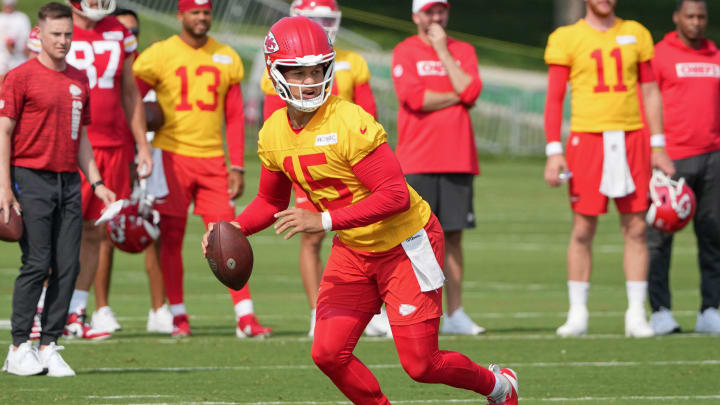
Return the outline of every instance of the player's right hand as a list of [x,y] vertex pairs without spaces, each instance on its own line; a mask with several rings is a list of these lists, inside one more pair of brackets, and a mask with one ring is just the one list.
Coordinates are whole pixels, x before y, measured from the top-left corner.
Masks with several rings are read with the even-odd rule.
[[2,211],[2,221],[6,224],[8,224],[10,219],[10,209],[14,209],[19,216],[21,213],[21,208],[10,188],[8,187],[0,189],[0,211]]
[[[214,222],[210,222],[209,224],[208,222],[207,230],[203,236],[201,241],[201,245],[203,254],[203,257],[206,257],[207,252],[208,240],[209,235],[213,229],[215,224]],[[229,223],[241,230],[242,230],[242,228],[240,224],[236,222],[231,222]]]
[[441,24],[434,23],[429,26],[427,33],[427,37],[430,42],[430,44],[437,53],[447,49],[447,35]]
[[556,154],[548,157],[547,160],[544,175],[545,180],[548,185],[552,187],[557,187],[561,185],[564,181],[560,178],[560,174],[568,171],[568,167],[565,159],[563,154]]
[[116,197],[115,193],[108,188],[103,184],[97,186],[95,190],[95,194],[99,199],[103,201],[105,208],[116,201]]

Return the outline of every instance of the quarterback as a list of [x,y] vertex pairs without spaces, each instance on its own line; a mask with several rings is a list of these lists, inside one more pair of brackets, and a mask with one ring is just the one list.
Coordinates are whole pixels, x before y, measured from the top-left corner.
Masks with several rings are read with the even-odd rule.
[[[285,240],[298,233],[336,232],[328,261],[321,281],[312,354],[313,361],[354,404],[390,404],[373,374],[353,353],[354,347],[371,318],[385,303],[399,357],[404,369],[416,382],[441,383],[474,391],[487,397],[491,403],[517,404],[517,377],[514,371],[493,365],[486,370],[461,353],[438,350],[439,320],[442,314],[442,299],[444,238],[441,227],[427,204],[405,181],[400,166],[387,141],[387,135],[382,126],[360,107],[331,94],[335,65],[335,53],[322,27],[305,16],[282,18],[271,27],[264,44],[266,66],[277,92],[288,106],[275,112],[265,123],[259,134],[258,152],[262,165],[258,195],[234,221],[247,236],[274,224],[277,235],[286,232]],[[318,212],[295,207],[288,209],[292,183],[302,187]],[[207,232],[203,239],[203,251],[207,246]]]
[[[154,88],[163,111],[165,124],[155,135],[152,146],[162,150],[162,165],[169,195],[155,205],[161,216],[160,259],[165,287],[173,317],[173,336],[188,336],[191,331],[183,299],[183,266],[181,253],[190,202],[194,202],[194,212],[202,217],[206,224],[223,220],[231,220],[235,215],[233,200],[242,194],[244,182],[244,116],[240,83],[244,73],[241,59],[233,49],[207,35],[211,25],[212,2],[208,0],[178,0],[178,18],[182,24],[181,33],[154,44],[140,54],[133,68],[143,93]],[[230,290],[237,319],[236,336],[241,337],[269,335],[272,329],[260,325],[255,316],[248,286],[238,291]],[[223,117],[227,125],[227,141],[232,168],[227,172],[222,133]]]
[[[547,136],[545,179],[550,186],[556,187],[569,178],[570,201],[573,212],[573,225],[568,251],[568,284],[570,303],[567,322],[556,330],[559,336],[572,336],[586,334],[589,316],[586,304],[592,267],[591,248],[597,225],[597,217],[607,211],[608,200],[613,198],[620,214],[624,245],[624,268],[629,309],[625,312],[625,335],[635,337],[652,337],[653,331],[647,321],[645,311],[647,284],[648,253],[645,237],[645,212],[648,208],[648,193],[652,166],[672,176],[675,169],[664,148],[661,96],[650,63],[653,56],[653,43],[649,32],[638,22],[620,19],[613,11],[618,0],[586,0],[586,17],[572,25],[559,28],[549,36],[544,59],[549,66],[549,81],[545,115],[545,127]],[[567,145],[567,161],[561,143],[562,104],[568,80],[572,88],[571,132]],[[637,92],[640,87],[651,137],[644,128]]]
[[[335,48],[335,75],[331,93],[359,105],[367,112],[377,118],[376,103],[369,83],[370,73],[367,63],[362,56],[352,51]],[[311,310],[311,323],[309,335],[313,335],[316,314],[315,310],[322,268],[320,253],[325,233],[302,233],[301,238],[301,246],[299,256],[299,266],[301,276]],[[340,25],[341,13],[336,0],[294,0],[290,7],[290,16],[303,15],[319,23],[325,30],[333,45]],[[274,86],[268,75],[262,75],[261,88],[265,95],[263,106],[263,115],[265,121],[277,110],[285,107],[285,101],[277,95]],[[380,315],[375,316],[364,333],[373,336],[387,335],[390,331],[385,311]],[[300,209],[316,210],[303,190],[298,186],[294,186],[295,204]]]

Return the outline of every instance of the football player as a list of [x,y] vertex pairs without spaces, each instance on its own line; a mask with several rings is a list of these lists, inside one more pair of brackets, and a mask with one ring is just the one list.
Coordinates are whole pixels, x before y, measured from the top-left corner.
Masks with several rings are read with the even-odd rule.
[[[362,56],[352,51],[335,48],[336,56],[335,78],[331,93],[361,106],[367,112],[377,118],[376,103],[369,83],[370,73],[367,63]],[[311,326],[308,334],[312,337],[315,321],[315,310],[320,280],[322,273],[322,262],[320,256],[324,233],[302,233],[299,260],[300,273],[311,310]],[[333,45],[340,25],[341,13],[336,0],[294,0],[290,7],[290,16],[303,15],[316,21],[324,28]],[[278,109],[285,107],[285,102],[278,96],[268,75],[262,75],[261,88],[265,94],[263,106],[263,115],[265,120]],[[387,335],[390,331],[384,309],[382,314],[374,317],[365,333],[371,336]],[[314,207],[300,187],[296,186],[293,188],[295,195],[295,206],[314,211]]]
[[[625,335],[635,337],[648,337],[654,334],[646,318],[645,305],[647,282],[648,253],[645,237],[645,213],[648,208],[648,190],[652,166],[672,176],[674,167],[664,148],[661,96],[650,63],[654,53],[651,34],[639,23],[617,17],[614,10],[618,0],[586,0],[586,16],[575,24],[559,28],[550,35],[544,58],[549,67],[549,80],[545,117],[547,161],[545,171],[545,181],[554,188],[569,177],[569,190],[573,221],[568,253],[568,285],[570,306],[566,323],[557,329],[557,335],[572,336],[586,334],[589,316],[586,304],[592,267],[591,248],[597,225],[597,217],[607,211],[608,200],[613,198],[620,214],[621,228],[624,239],[624,268],[629,309],[625,312]],[[561,141],[562,105],[568,80],[572,88],[572,106],[571,133],[567,143],[567,161],[564,155]],[[637,91],[641,88],[650,134],[644,129]]]
[[[212,4],[211,0],[179,0],[177,17],[183,26],[180,34],[154,44],[140,54],[134,66],[134,71],[144,92],[154,88],[163,111],[165,124],[155,135],[152,146],[163,151],[157,165],[162,165],[169,194],[154,205],[161,215],[160,259],[165,287],[173,317],[173,336],[189,336],[191,330],[184,303],[182,250],[189,205],[194,201],[194,213],[201,216],[205,224],[235,218],[234,199],[242,194],[244,186],[244,121],[242,95],[240,83],[244,73],[241,59],[233,49],[209,36]],[[273,330],[260,324],[255,316],[248,286],[238,291],[230,290],[237,319],[236,336],[241,337],[268,336]],[[226,167],[222,133],[223,117],[227,125],[226,134],[231,166],[229,173]]]
[[[320,25],[304,16],[285,17],[273,25],[265,39],[264,53],[268,72],[277,92],[288,106],[273,113],[259,133],[258,154],[262,164],[258,195],[233,222],[248,236],[275,223],[275,231],[288,239],[297,233],[336,232],[328,261],[321,280],[312,353],[313,361],[354,404],[390,404],[373,374],[352,352],[366,325],[385,303],[400,361],[409,375],[418,382],[445,384],[474,391],[487,397],[491,403],[517,404],[517,377],[514,371],[493,365],[488,369],[481,367],[462,354],[438,349],[439,318],[442,314],[443,256],[444,246],[443,231],[428,205],[406,182],[399,164],[388,143],[386,131],[361,107],[331,94],[335,68],[335,53]],[[295,207],[288,209],[292,184],[301,186],[315,207],[315,211]],[[208,231],[201,244],[206,251]]]

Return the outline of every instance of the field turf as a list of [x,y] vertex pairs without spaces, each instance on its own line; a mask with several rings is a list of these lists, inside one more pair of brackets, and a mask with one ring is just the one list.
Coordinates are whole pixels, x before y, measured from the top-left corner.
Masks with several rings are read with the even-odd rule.
[[[529,159],[481,158],[484,173],[476,182],[477,229],[465,233],[466,277],[464,297],[466,311],[488,331],[484,337],[440,336],[441,349],[459,350],[481,364],[495,362],[512,367],[519,373],[522,404],[566,403],[571,404],[715,404],[720,402],[720,347],[718,338],[689,333],[642,340],[623,338],[623,313],[626,303],[621,265],[622,247],[615,211],[601,220],[595,246],[595,268],[590,300],[591,319],[590,332],[586,338],[556,338],[553,330],[562,323],[567,306],[565,256],[570,220],[564,189],[549,190],[542,181],[543,161]],[[311,341],[306,337],[309,311],[296,267],[298,240],[285,241],[268,231],[250,238],[255,251],[255,268],[251,283],[257,313],[262,321],[275,329],[275,335],[265,340],[236,339],[230,297],[213,276],[199,251],[202,222],[194,216],[190,222],[184,248],[186,301],[194,336],[178,340],[144,331],[150,296],[141,256],[117,253],[110,302],[124,329],[105,342],[93,343],[60,340],[67,349],[61,353],[78,374],[75,378],[25,377],[0,374],[0,404],[189,404],[343,404],[348,402],[313,364],[310,355]],[[466,404],[485,403],[478,395],[457,389],[413,382],[401,369],[392,341],[376,338],[362,338],[355,352],[375,373],[393,404]],[[684,330],[692,331],[699,299],[694,237],[690,228],[677,236],[672,278],[676,315]],[[18,246],[0,242],[0,327],[8,329],[13,282],[20,262]],[[246,205],[257,189],[258,161],[248,155],[248,194],[237,202]],[[3,348],[10,344],[9,329],[0,332]]]

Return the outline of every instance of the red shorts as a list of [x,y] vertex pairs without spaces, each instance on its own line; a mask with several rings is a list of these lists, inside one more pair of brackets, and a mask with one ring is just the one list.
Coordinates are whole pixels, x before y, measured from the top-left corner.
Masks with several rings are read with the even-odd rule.
[[194,213],[198,215],[215,217],[214,221],[222,219],[231,220],[235,217],[235,207],[228,190],[228,172],[224,156],[205,158],[190,157],[166,151],[162,151],[162,161],[169,194],[161,199],[157,200],[155,207],[161,214],[176,217],[187,217],[189,205],[194,201]]
[[[608,197],[600,193],[599,189],[601,184],[604,150],[602,133],[572,132],[566,146],[566,154],[568,167],[572,174],[569,184],[569,191],[572,210],[577,213],[592,216],[596,216],[607,212]],[[620,213],[631,213],[642,212],[648,209],[649,203],[648,197],[651,174],[650,151],[649,138],[645,129],[631,131],[627,131],[625,136],[627,160],[636,190],[628,196],[614,199],[617,208]]]
[[[125,146],[100,148],[93,148],[94,157],[102,179],[107,187],[116,194],[117,200],[129,198],[132,190],[131,180],[131,166],[134,161],[135,152],[133,143]],[[105,207],[102,201],[96,197],[90,184],[84,176],[82,176],[82,211],[84,220],[96,220],[101,217],[101,212]]]
[[[374,253],[355,250],[342,243],[336,236],[333,240],[333,246],[321,281],[318,300],[318,311],[323,306],[336,307],[371,313],[378,313],[384,300],[391,325],[410,325],[442,316],[442,288],[422,293],[409,258],[401,245],[384,252]],[[425,228],[438,263],[442,266],[444,258],[444,236],[439,221],[432,214]],[[408,307],[413,311],[408,314]]]
[[319,212],[312,202],[308,197],[304,190],[297,184],[293,183],[293,190],[295,194],[295,207],[308,210],[315,212]]

